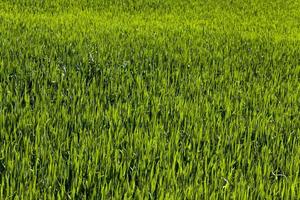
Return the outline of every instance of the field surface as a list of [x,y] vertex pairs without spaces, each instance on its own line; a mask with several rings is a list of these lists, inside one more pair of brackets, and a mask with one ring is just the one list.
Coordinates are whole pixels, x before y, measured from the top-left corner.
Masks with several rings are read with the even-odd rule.
[[84,0],[80,1],[58,0],[0,0],[0,199],[205,199],[297,199],[300,195],[300,0],[205,0],[110,0]]

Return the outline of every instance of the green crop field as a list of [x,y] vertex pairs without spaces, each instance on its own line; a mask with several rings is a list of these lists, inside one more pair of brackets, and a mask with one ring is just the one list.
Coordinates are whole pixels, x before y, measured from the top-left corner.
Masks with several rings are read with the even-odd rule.
[[81,0],[0,0],[0,199],[51,199],[55,200],[74,199],[192,199],[299,199],[300,195],[300,0]]

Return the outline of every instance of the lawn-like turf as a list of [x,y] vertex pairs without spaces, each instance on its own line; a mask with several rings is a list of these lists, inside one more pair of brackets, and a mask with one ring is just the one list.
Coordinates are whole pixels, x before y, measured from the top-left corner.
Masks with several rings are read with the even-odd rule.
[[230,1],[156,0],[83,0],[79,2],[63,0],[1,0],[0,5],[0,199],[231,199],[297,199],[300,195],[300,10],[300,0]]

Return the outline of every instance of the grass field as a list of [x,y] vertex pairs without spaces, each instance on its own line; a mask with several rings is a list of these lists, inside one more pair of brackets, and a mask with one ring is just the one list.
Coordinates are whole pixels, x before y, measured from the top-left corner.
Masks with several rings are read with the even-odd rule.
[[300,11],[300,0],[266,0],[262,1],[220,0],[197,1],[191,0],[83,0],[78,2],[63,0],[1,0],[0,5],[0,199],[253,199],[297,199],[300,195]]

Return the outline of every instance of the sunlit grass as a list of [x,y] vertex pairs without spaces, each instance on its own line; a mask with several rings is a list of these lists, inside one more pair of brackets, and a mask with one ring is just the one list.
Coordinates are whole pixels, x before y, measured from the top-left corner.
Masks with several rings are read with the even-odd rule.
[[68,5],[66,1],[1,1],[0,7],[0,199],[212,199],[295,199],[299,196],[300,132],[299,108],[300,104],[300,56],[298,11],[293,7],[300,5],[298,1],[231,2],[171,1],[119,1],[115,4],[102,1],[84,1]]

